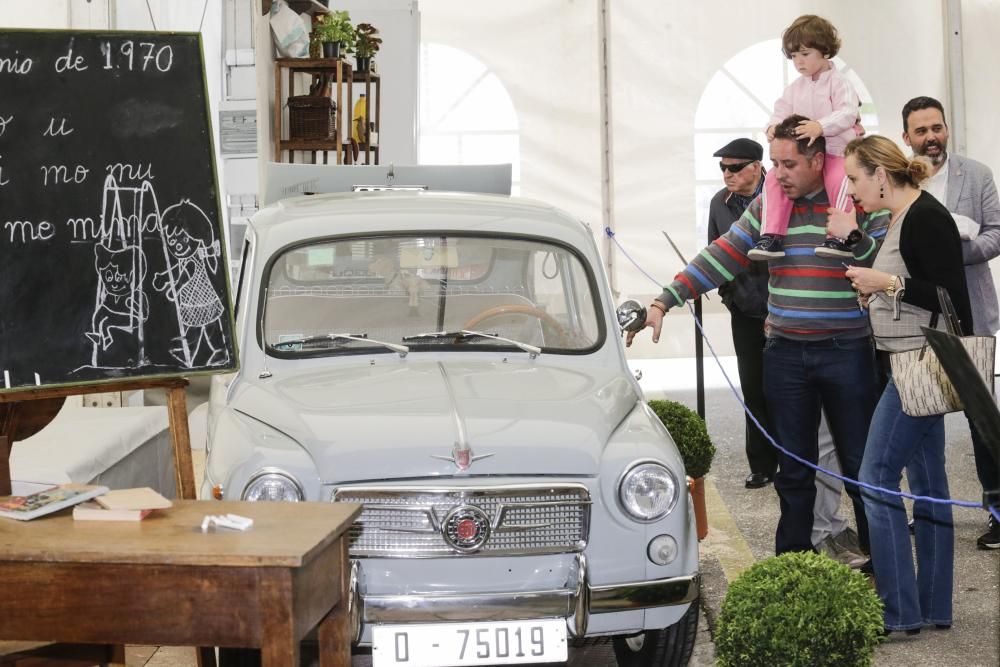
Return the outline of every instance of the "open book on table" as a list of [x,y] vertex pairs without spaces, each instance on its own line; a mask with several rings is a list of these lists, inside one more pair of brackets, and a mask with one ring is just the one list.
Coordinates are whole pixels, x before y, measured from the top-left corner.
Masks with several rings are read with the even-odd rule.
[[65,484],[24,496],[10,496],[0,497],[0,517],[10,518],[18,520],[30,520],[94,498],[108,492],[108,488],[104,486],[76,484]]

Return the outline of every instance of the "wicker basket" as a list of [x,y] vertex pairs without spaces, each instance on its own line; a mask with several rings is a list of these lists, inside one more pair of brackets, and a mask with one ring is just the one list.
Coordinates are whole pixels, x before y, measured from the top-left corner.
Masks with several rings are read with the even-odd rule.
[[288,97],[290,133],[290,139],[320,140],[334,139],[336,126],[335,120],[336,114],[336,105],[330,97],[304,95]]

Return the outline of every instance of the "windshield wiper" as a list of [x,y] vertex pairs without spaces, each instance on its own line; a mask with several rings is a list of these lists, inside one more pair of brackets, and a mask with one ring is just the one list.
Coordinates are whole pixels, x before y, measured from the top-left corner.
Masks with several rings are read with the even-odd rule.
[[422,333],[403,337],[403,342],[425,339],[453,338],[457,340],[464,340],[472,338],[485,338],[495,340],[516,346],[523,351],[528,353],[533,358],[537,356],[541,353],[541,348],[536,346],[497,335],[483,332],[467,330],[460,330],[458,331],[447,331]]
[[365,334],[330,333],[326,334],[304,337],[280,341],[272,346],[278,349],[284,346],[307,345],[312,343],[338,341],[345,341],[366,342],[385,347],[399,354],[401,358],[406,356],[409,351],[408,346],[371,339]]

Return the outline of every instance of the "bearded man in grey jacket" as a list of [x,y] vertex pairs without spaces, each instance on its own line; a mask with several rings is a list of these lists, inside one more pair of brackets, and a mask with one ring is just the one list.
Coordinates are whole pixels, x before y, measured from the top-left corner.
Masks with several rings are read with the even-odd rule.
[[[912,99],[904,105],[902,112],[904,142],[912,148],[914,155],[927,157],[932,165],[932,176],[922,184],[922,188],[932,194],[952,213],[962,238],[966,278],[972,310],[974,333],[978,335],[995,335],[1000,326],[1000,308],[988,261],[1000,255],[1000,200],[991,170],[981,162],[947,152],[949,133],[942,104],[934,98],[923,96]],[[977,474],[985,491],[1000,491],[1000,463],[970,423]],[[1000,525],[991,515],[988,520],[988,531],[977,539],[979,549],[1000,549]]]

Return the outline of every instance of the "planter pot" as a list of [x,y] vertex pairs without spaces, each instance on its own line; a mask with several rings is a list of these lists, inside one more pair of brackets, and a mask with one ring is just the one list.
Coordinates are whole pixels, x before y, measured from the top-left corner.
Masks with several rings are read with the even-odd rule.
[[699,541],[703,540],[708,534],[708,525],[704,486],[704,478],[701,477],[696,479],[688,479],[688,487],[691,495],[695,513],[697,536]]
[[355,70],[361,72],[367,72],[370,67],[371,56],[356,56],[356,65]]
[[329,58],[336,59],[340,57],[340,42],[323,42],[323,58]]

